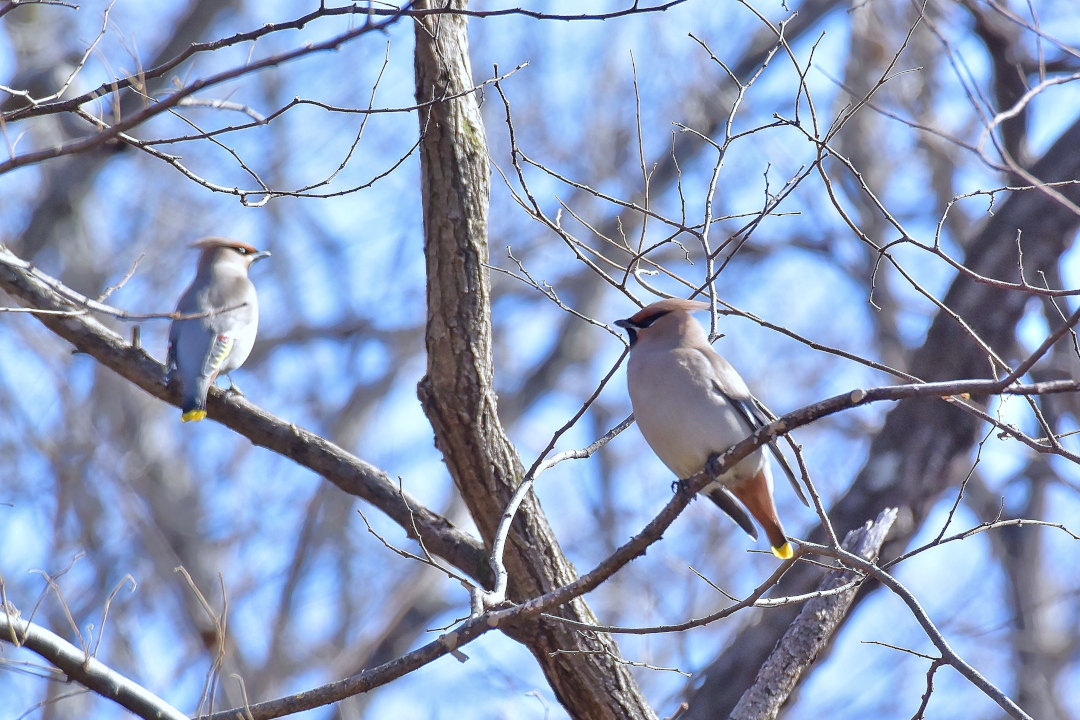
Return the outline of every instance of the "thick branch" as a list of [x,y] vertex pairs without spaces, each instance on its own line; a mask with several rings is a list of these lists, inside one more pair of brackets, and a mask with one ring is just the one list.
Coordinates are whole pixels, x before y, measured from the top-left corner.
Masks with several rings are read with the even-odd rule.
[[[491,582],[484,549],[478,541],[400,490],[386,473],[315,434],[274,416],[239,397],[212,388],[208,400],[209,417],[260,445],[291,459],[324,477],[346,492],[369,501],[397,522],[412,537],[420,536],[426,548],[482,582]],[[33,269],[0,244],[0,288],[19,300],[25,307],[47,311],[34,313],[38,320],[81,352],[85,353],[150,394],[178,407],[179,393],[163,383],[164,367],[140,348],[133,345],[68,301],[55,288],[59,282]]]
[[108,667],[82,649],[73,645],[51,632],[18,616],[10,606],[0,607],[0,638],[37,653],[58,668],[71,680],[120,705],[140,717],[150,720],[188,720],[187,716],[143,687]]
[[[540,647],[557,647],[568,640],[553,628],[596,627],[596,621],[578,598],[595,588],[657,541],[698,490],[712,479],[710,473],[703,472],[689,481],[687,493],[677,493],[643,530],[587,574],[544,591],[519,604],[475,618],[420,649],[352,676],[294,696],[264,702],[250,708],[253,718],[269,718],[330,703],[389,682],[457,648],[496,626]],[[471,559],[475,576],[488,583],[486,553],[474,540],[399,492],[382,472],[313,435],[266,414],[245,401],[213,391],[210,406],[212,416],[238,432],[323,474],[338,486],[377,505],[411,533],[414,522],[428,549],[462,566],[463,558]],[[164,369],[141,349],[130,345],[68,301],[69,290],[0,248],[0,286],[32,307],[46,311],[33,313],[49,328],[144,390],[172,403],[174,393],[159,380]],[[797,427],[828,414],[869,402],[952,395],[961,392],[984,393],[1003,391],[1001,381],[982,380],[896,386],[848,392],[787,414],[718,456],[713,474],[720,474],[785,429]],[[1051,392],[1078,387],[1072,380],[1026,386],[1010,386],[1006,391],[1020,393]],[[67,650],[53,642],[34,649],[63,669]],[[589,655],[560,655],[563,662],[603,660]],[[536,620],[542,612],[560,612],[572,624],[552,619]],[[88,676],[86,686],[96,690],[102,674]],[[601,666],[588,668],[598,672],[607,671]],[[584,704],[580,695],[574,695],[578,705]],[[600,635],[596,642],[608,640],[607,635]],[[574,613],[564,610],[568,602]],[[515,593],[522,583],[515,580]]]

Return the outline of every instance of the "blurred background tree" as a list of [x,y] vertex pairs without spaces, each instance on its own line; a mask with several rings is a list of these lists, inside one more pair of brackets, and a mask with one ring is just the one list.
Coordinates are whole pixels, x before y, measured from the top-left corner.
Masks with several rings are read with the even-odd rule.
[[[610,323],[663,293],[685,296],[702,287],[725,303],[716,346],[778,414],[854,389],[922,380],[1004,377],[1073,316],[1080,271],[1072,243],[1080,223],[1080,8],[1057,2],[723,3],[694,0],[643,7],[615,2],[471,3],[467,47],[475,93],[436,76],[458,56],[437,46],[465,16],[378,5],[339,8],[271,2],[91,2],[0,2],[0,134],[0,242],[18,257],[86,295],[133,313],[169,313],[195,267],[189,243],[208,234],[232,236],[275,253],[255,270],[262,314],[259,343],[237,378],[249,402],[362,458],[420,504],[462,528],[462,546],[435,555],[488,582],[485,569],[460,567],[491,537],[507,492],[595,390],[626,348]],[[392,552],[382,540],[421,553],[391,493],[380,499],[298,464],[300,451],[261,431],[269,423],[244,402],[212,403],[211,421],[181,426],[177,409],[138,388],[137,369],[122,377],[21,311],[0,313],[0,576],[5,601],[188,713],[238,706],[308,689],[393,660],[469,614],[469,593],[444,572]],[[1077,543],[1069,532],[1016,519],[1071,525],[1078,504],[1076,393],[1031,397],[908,400],[836,413],[796,431],[809,473],[839,534],[894,506],[900,511],[882,558],[922,549],[889,569],[914,593],[956,651],[1035,719],[1080,718]],[[553,620],[486,634],[466,647],[467,663],[445,658],[310,717],[556,717],[583,712],[589,689],[561,686],[586,666],[615,673],[661,717],[726,717],[797,610],[799,605],[750,610],[683,632],[592,635]],[[561,462],[539,476],[511,540],[511,597],[518,602],[570,577],[559,553],[584,572],[644,526],[670,498],[670,476],[632,427],[586,459]],[[938,653],[894,592],[867,592],[787,710],[789,717],[1001,717],[1001,708],[963,676],[931,664]],[[692,503],[656,545],[584,598],[601,624],[643,628],[681,623],[714,612],[763,583],[777,564],[706,503]],[[490,278],[490,312],[478,301],[468,317],[490,320],[497,416],[466,413],[486,434],[471,461],[501,447],[485,478],[464,473],[446,425],[428,419],[440,405],[439,371],[469,370],[434,331],[449,309],[426,301],[440,273],[436,251],[476,253],[469,282]],[[33,654],[3,644],[0,717],[122,717],[120,707],[65,683]],[[439,156],[468,134],[430,119],[478,103],[490,156],[470,159],[493,170],[490,193],[469,184],[484,218],[435,202],[454,185],[431,180]],[[630,412],[621,370],[554,446],[557,451],[589,446]],[[1025,383],[1077,379],[1080,353],[1069,330],[1022,376]],[[792,536],[824,541],[817,518],[778,485],[779,509]],[[810,592],[822,571],[804,562],[787,574],[775,594]],[[139,320],[141,347],[163,360],[167,320]],[[135,324],[100,312],[93,316],[128,339]],[[433,235],[440,218],[469,225],[466,234]],[[938,540],[998,520],[995,528],[941,544]],[[5,271],[6,308],[24,304]],[[582,602],[559,611],[589,617]]]

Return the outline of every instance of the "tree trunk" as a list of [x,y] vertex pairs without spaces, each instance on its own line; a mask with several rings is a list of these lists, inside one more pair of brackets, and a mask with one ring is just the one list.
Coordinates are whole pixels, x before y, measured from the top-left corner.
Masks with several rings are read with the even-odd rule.
[[[428,300],[426,339],[428,370],[417,391],[435,432],[436,444],[487,545],[491,546],[502,512],[525,470],[503,430],[497,412],[493,378],[487,236],[489,160],[484,129],[472,86],[465,17],[450,14],[426,17],[416,22],[416,86],[422,142],[420,147]],[[572,717],[594,720],[655,717],[610,636],[580,631],[557,621],[539,620],[508,631],[517,640],[526,644],[541,666],[555,694]],[[560,549],[534,494],[523,501],[512,527],[504,560],[509,576],[509,599],[520,602],[572,581],[577,574]],[[564,616],[582,622],[596,622],[585,602],[579,598],[558,611]],[[433,7],[434,0],[415,4],[417,11]],[[463,0],[454,0],[453,7],[465,7]]]

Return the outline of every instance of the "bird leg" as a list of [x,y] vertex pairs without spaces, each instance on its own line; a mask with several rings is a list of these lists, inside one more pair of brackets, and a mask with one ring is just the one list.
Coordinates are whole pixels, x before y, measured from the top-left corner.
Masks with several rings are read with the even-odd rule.
[[241,397],[245,397],[245,396],[241,389],[235,383],[230,375],[226,375],[226,377],[229,381],[229,386],[225,391],[227,395],[236,395]]
[[689,498],[690,494],[690,483],[689,479],[678,479],[672,482],[671,489],[674,494],[679,494]]

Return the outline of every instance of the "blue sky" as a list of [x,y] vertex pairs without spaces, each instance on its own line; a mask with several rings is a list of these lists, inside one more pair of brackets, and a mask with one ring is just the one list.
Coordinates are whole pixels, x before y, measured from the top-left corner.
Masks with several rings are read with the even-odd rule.
[[[264,659],[276,631],[293,643],[358,648],[390,621],[404,588],[423,579],[444,606],[427,627],[442,627],[467,613],[467,594],[455,583],[409,565],[368,533],[352,502],[309,472],[210,423],[179,426],[176,410],[117,382],[25,316],[0,315],[0,392],[14,419],[0,437],[11,470],[0,508],[0,576],[19,607],[30,607],[43,586],[33,567],[54,573],[85,553],[60,583],[66,596],[79,597],[79,624],[97,623],[106,594],[130,572],[139,587],[119,592],[109,623],[138,653],[108,658],[184,709],[193,709],[208,666],[185,664],[193,639],[183,617],[184,588],[152,541],[157,516],[134,478],[147,457],[164,458],[170,477],[161,492],[198,504],[191,540],[230,589],[230,625],[253,668]],[[64,237],[35,260],[50,274],[117,280],[144,254],[133,277],[111,300],[134,312],[168,311],[190,278],[194,254],[186,244],[209,233],[239,237],[275,253],[255,270],[265,351],[236,374],[250,400],[300,425],[324,434],[397,478],[407,491],[466,525],[414,391],[423,371],[424,272],[418,165],[415,155],[368,188],[336,198],[279,198],[258,209],[196,186],[157,160],[126,151],[97,173]],[[733,63],[762,25],[743,7],[693,0],[662,14],[601,22],[541,22],[519,17],[471,21],[472,65],[477,82],[527,61],[530,65],[504,81],[521,150],[565,177],[629,200],[641,190],[633,71],[640,94],[642,146],[649,163],[663,157],[679,124],[703,122],[692,91],[731,92],[724,72],[688,34],[698,36],[723,61]],[[866,248],[831,207],[822,180],[812,174],[757,230],[715,284],[722,300],[823,344],[882,361],[877,331],[893,322],[903,349],[919,345],[934,308],[892,271],[882,270],[872,306]],[[737,594],[749,592],[775,563],[707,504],[695,502],[651,551],[587,598],[603,622],[646,625],[680,621],[725,604],[689,567]],[[669,497],[671,477],[632,427],[589,460],[565,462],[541,476],[535,489],[567,555],[583,572],[647,522]],[[798,698],[790,716],[911,717],[923,688],[927,662],[869,642],[930,650],[924,636],[895,598],[879,590],[860,608]],[[493,632],[467,648],[469,663],[446,658],[371,694],[364,716],[555,718],[563,713],[526,649]],[[404,23],[322,53],[208,90],[202,97],[240,102],[266,114],[300,96],[336,106],[365,107],[386,60],[373,105],[404,108],[413,104],[412,30]],[[1010,681],[1005,589],[984,535],[925,552],[897,569],[959,651],[1006,689]],[[723,318],[717,347],[775,411],[784,412],[851,388],[888,382],[884,375],[739,318]],[[928,166],[941,148],[910,127],[865,107],[837,146],[883,160],[867,171],[877,195],[916,240],[929,245],[944,208]],[[361,128],[362,116],[302,106],[267,126],[226,136],[229,147],[276,187],[297,188],[333,173]],[[517,207],[498,173],[492,174],[491,263],[512,271],[507,245],[531,273],[604,323],[630,314],[635,306],[621,293],[587,278],[564,243]],[[794,128],[767,128],[731,143],[716,193],[717,243],[735,231],[771,192],[814,159],[814,147]],[[495,274],[496,385],[504,398],[515,398],[558,340],[561,312],[517,280]],[[979,137],[978,118],[934,38],[923,36],[879,98],[881,107],[969,140]],[[589,327],[581,336],[588,348],[507,426],[526,466],[594,388],[624,347],[614,335]],[[813,479],[827,501],[847,490],[888,407],[880,405],[831,417],[798,432]],[[89,88],[149,57],[174,20],[173,9],[120,0],[80,81]],[[843,110],[854,11],[836,11],[793,48],[801,64],[814,60],[805,80],[823,124]],[[418,130],[414,112],[371,115],[355,152],[327,191],[364,185],[408,153]],[[699,671],[752,614],[677,635],[619,638],[627,660]],[[748,92],[733,127],[737,133],[793,116],[797,75],[781,53]],[[180,77],[197,77],[343,32],[345,19],[328,19],[248,45],[200,56]],[[671,186],[657,189],[652,208],[699,222],[716,153],[694,150],[681,157],[682,197]],[[0,242],[15,242],[44,187],[45,165],[0,176]],[[324,542],[302,568],[289,627],[269,629],[311,507],[340,543]],[[1011,500],[1024,487],[1014,475],[1031,460],[1030,452],[989,433],[979,470],[990,491]],[[1030,151],[1037,156],[1075,116],[1076,85],[1049,88],[1032,105]],[[526,177],[544,211],[553,215],[562,200],[593,224],[612,219],[619,209],[529,168]],[[558,449],[585,446],[630,411],[621,370]],[[963,678],[942,669],[932,707],[936,718],[988,717],[996,708]],[[936,26],[979,87],[986,86],[987,61],[960,7],[947,6]],[[252,184],[230,154],[201,142],[167,148],[221,186]],[[246,3],[218,17],[205,40],[290,17],[292,3]],[[75,10],[45,7],[71,48],[95,38],[106,5],[95,0]],[[923,287],[940,297],[954,275],[944,262],[910,245],[896,255]],[[1003,186],[1007,181],[969,153],[952,151],[952,193]],[[483,107],[493,165],[512,176],[503,102],[489,85]],[[687,680],[674,671],[636,671],[660,716],[673,713]],[[1075,595],[1075,551],[1061,533],[1039,529],[1063,597]],[[1068,522],[1077,506],[1075,467],[1053,466],[1070,484],[1054,484],[1046,520]],[[830,168],[842,203],[884,243],[897,231],[874,222],[841,170]],[[42,681],[14,671],[0,674],[0,690],[24,710],[40,696]],[[1039,5],[1042,27],[1076,48],[1076,9]],[[327,659],[273,687],[278,694],[318,685],[343,669]],[[973,198],[953,210],[964,220],[945,228],[945,246],[987,217],[986,198]],[[801,537],[817,521],[783,486],[777,500],[791,533]],[[687,280],[702,277],[701,252],[690,244],[690,261],[670,247],[653,256]],[[84,532],[77,502],[98,502],[107,533]],[[209,127],[240,121],[241,115],[191,108],[186,116]],[[163,358],[166,324],[144,323],[143,344]],[[377,531],[404,545],[403,533],[376,510],[362,506]],[[936,535],[954,498],[947,493],[916,543]],[[1045,329],[1034,305],[1021,337],[1034,348]],[[117,436],[119,407],[139,417],[139,436]],[[0,38],[0,85],[14,71],[12,46]],[[89,408],[106,382],[115,390],[117,408]],[[1067,288],[1080,278],[1074,251],[1060,267]],[[145,133],[180,132],[181,122],[162,118]],[[958,530],[984,520],[964,508],[952,526]],[[590,245],[597,240],[564,212],[565,225]],[[106,702],[88,709],[94,718],[120,717]],[[788,15],[778,2],[759,7],[775,22]],[[291,341],[291,334],[314,328],[326,331],[312,341]],[[925,85],[934,89],[928,108],[911,98]],[[578,12],[579,3],[544,3],[544,10]],[[362,322],[369,332],[339,336],[333,330]],[[650,221],[651,241],[668,234],[662,222]],[[1003,410],[1031,426],[1021,404]],[[890,26],[881,41],[894,44],[903,33]],[[1077,700],[1062,695],[1072,717],[1080,716]],[[17,149],[48,135],[40,126]],[[623,4],[588,3],[596,12]],[[71,452],[58,464],[55,444]]]

